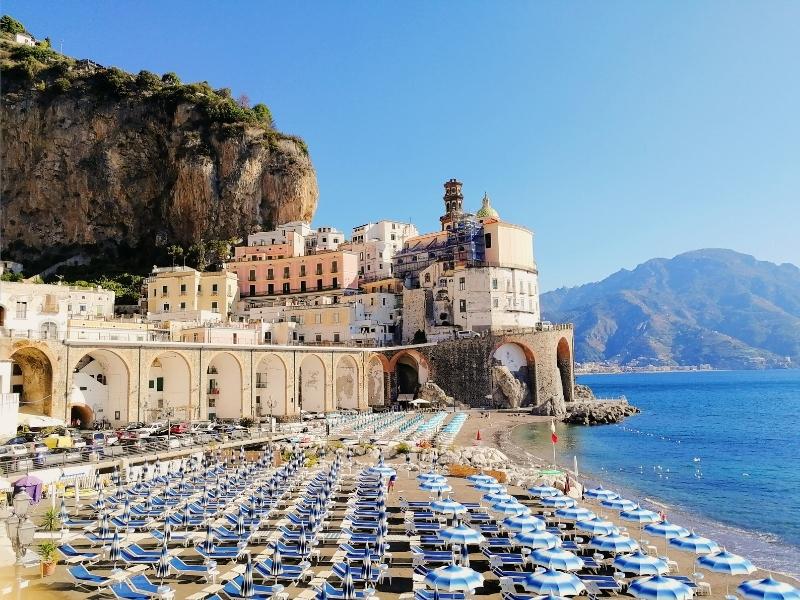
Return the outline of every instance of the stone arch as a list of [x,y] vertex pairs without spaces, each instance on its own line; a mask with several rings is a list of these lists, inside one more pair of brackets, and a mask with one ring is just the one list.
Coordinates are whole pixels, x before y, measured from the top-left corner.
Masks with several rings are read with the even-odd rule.
[[310,354],[303,358],[299,368],[299,377],[300,383],[298,401],[300,409],[309,412],[325,412],[326,408],[326,372],[324,362],[315,354]]
[[[537,395],[536,364],[535,356],[531,349],[525,344],[514,340],[502,342],[495,347],[491,355],[492,373],[492,390],[493,400],[496,404],[518,406],[529,404],[536,404]],[[509,375],[525,386],[524,390],[518,385],[509,380]]]
[[206,368],[205,379],[205,393],[209,419],[240,419],[243,415],[242,393],[243,389],[242,380],[242,365],[234,355],[228,352],[219,352],[212,357]]
[[53,361],[45,352],[35,346],[24,346],[14,351],[10,357],[15,366],[12,372],[12,392],[19,393],[19,413],[53,416]]
[[384,406],[386,397],[385,394],[385,379],[389,364],[387,359],[383,355],[374,354],[370,358],[367,364],[367,372],[365,376],[367,382],[368,402],[368,406]]
[[565,402],[573,402],[573,368],[571,350],[568,341],[562,337],[557,344],[556,359],[558,372],[564,399]]
[[258,417],[277,416],[286,416],[289,412],[287,401],[287,367],[280,355],[272,354],[261,355],[256,367],[255,378],[255,391],[256,413]]
[[336,410],[349,409],[358,409],[359,405],[359,371],[357,363],[352,356],[347,355],[340,357],[336,364],[335,378]]
[[396,378],[398,394],[416,394],[420,386],[428,381],[430,373],[430,368],[427,359],[418,352],[414,350],[403,350],[393,356],[390,362],[390,366],[396,374]]
[[76,363],[72,370],[69,395],[70,423],[79,418],[82,427],[87,427],[97,420],[105,419],[115,426],[121,426],[129,421],[128,409],[130,389],[130,370],[125,360],[118,353],[105,349],[98,349],[86,353]]
[[147,395],[141,408],[142,421],[151,421],[169,418],[173,420],[185,419],[190,421],[195,415],[191,405],[191,368],[189,362],[181,353],[173,351],[165,351],[156,355],[151,362],[148,369],[148,382]]

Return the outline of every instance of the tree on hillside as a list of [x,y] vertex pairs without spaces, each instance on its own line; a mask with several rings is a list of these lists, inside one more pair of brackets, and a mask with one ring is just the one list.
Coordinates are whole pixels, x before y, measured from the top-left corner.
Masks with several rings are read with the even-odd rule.
[[8,15],[3,15],[0,19],[0,31],[5,32],[12,34],[21,33],[25,33],[26,31],[24,26],[20,22]]
[[176,260],[177,259],[184,257],[184,249],[180,246],[176,245],[172,245],[167,249],[167,253],[168,253],[172,259],[172,265],[174,269]]
[[259,103],[252,107],[252,111],[255,117],[257,122],[268,127],[272,128],[274,124],[272,115],[270,110],[264,103]]
[[181,81],[177,74],[173,72],[169,72],[162,75],[162,82],[168,85],[180,85]]
[[205,271],[209,265],[209,248],[207,243],[201,239],[189,247],[188,254],[190,256],[195,268],[200,271]]
[[250,99],[248,95],[246,94],[242,94],[238,97],[237,102],[241,108],[246,109],[250,108]]

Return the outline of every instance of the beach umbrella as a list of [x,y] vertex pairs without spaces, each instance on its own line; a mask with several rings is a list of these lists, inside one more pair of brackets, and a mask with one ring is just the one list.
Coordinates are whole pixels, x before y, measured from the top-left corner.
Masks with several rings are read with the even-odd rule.
[[184,529],[188,528],[191,522],[192,517],[190,507],[188,501],[184,506],[181,520],[181,524]]
[[546,549],[555,548],[560,542],[559,537],[547,531],[527,530],[516,534],[513,538],[514,543],[533,549]]
[[596,518],[585,520],[580,520],[575,523],[575,529],[595,535],[608,535],[616,533],[619,533],[618,528],[610,521],[595,517]]
[[275,579],[276,585],[278,577],[282,572],[283,570],[280,551],[277,548],[274,550],[269,569],[270,573]]
[[453,564],[450,564],[430,571],[425,576],[424,581],[428,586],[436,590],[447,592],[470,592],[483,585],[484,579],[482,575],[468,567],[464,567]]
[[541,506],[552,508],[567,508],[574,507],[576,504],[575,500],[567,496],[559,495],[561,496],[553,496],[540,498],[538,501]]
[[171,522],[167,519],[165,521],[165,525],[163,535],[164,543],[168,545],[172,538],[172,529]]
[[572,521],[587,520],[594,518],[595,514],[585,508],[574,506],[576,507],[563,508],[556,510],[554,514],[559,519]]
[[155,567],[155,576],[160,579],[163,585],[163,579],[167,577],[169,573],[170,563],[170,558],[168,552],[167,544],[163,543],[161,549],[159,559]]
[[479,474],[474,474],[467,477],[468,481],[474,484],[479,483],[488,483],[493,484],[498,482],[495,477],[481,473]]
[[719,545],[715,542],[707,538],[696,535],[693,531],[687,536],[674,538],[669,540],[669,544],[681,550],[690,551],[696,554],[705,554],[718,553],[720,549]]
[[639,576],[663,575],[669,572],[669,567],[666,561],[657,557],[644,554],[639,549],[635,553],[631,554],[617,556],[612,563],[618,570],[625,573],[630,573]]
[[344,573],[342,579],[342,594],[345,600],[350,600],[355,598],[355,589],[352,577],[352,575],[349,563],[345,562],[344,567]]
[[446,480],[446,478],[439,473],[431,472],[424,473],[420,473],[417,477],[418,481],[423,482],[429,480]]
[[635,579],[628,587],[628,593],[635,597],[645,600],[688,600],[692,598],[693,594],[692,590],[685,584],[675,579],[656,575],[657,576]]
[[460,503],[448,498],[449,499],[437,500],[431,504],[431,510],[447,515],[456,516],[454,515],[466,513],[467,509]]
[[644,527],[644,531],[652,535],[665,538],[665,556],[668,548],[668,540],[676,538],[680,538],[689,536],[689,531],[683,527],[673,524],[672,524],[665,520],[665,521],[649,524]]
[[236,523],[236,532],[239,537],[244,536],[245,532],[245,524],[243,512],[239,512],[237,516]]
[[538,573],[528,573],[521,582],[526,591],[532,592],[534,594],[568,596],[575,596],[579,595],[585,591],[585,587],[582,581],[573,574],[560,572],[551,569],[547,569]]
[[617,533],[615,534],[600,536],[596,536],[590,539],[588,546],[595,550],[617,554],[634,552],[639,549],[638,543],[631,538]]
[[96,510],[100,511],[104,510],[106,506],[106,502],[104,494],[103,489],[99,487],[99,479],[97,480],[98,492],[98,497],[95,503]]
[[616,498],[609,499],[601,501],[601,506],[614,510],[621,511],[628,511],[636,509],[638,506],[637,504],[629,500],[618,497]]
[[513,501],[505,501],[494,504],[489,509],[502,515],[517,515],[530,513],[530,509],[515,500]]
[[113,568],[116,568],[116,563],[120,560],[121,554],[121,549],[119,531],[118,529],[115,529],[108,555],[108,560],[113,563]]
[[619,498],[618,494],[601,486],[595,488],[589,489],[584,491],[584,497],[589,499],[602,501],[606,500],[610,500]]
[[528,514],[519,514],[506,518],[501,522],[501,526],[509,532],[542,531],[546,530],[546,524],[542,519]]
[[513,496],[509,494],[504,490],[503,492],[493,492],[487,493],[482,496],[482,500],[487,503],[492,504],[505,501],[517,501]]
[[302,556],[306,556],[309,552],[308,543],[305,525],[301,523],[298,540],[298,545],[299,551]]
[[109,523],[109,518],[107,512],[102,512],[101,514],[99,526],[99,534],[100,538],[104,540],[109,537],[110,530]]
[[754,572],[755,568],[750,561],[740,556],[731,553],[723,549],[721,552],[700,556],[697,560],[698,564],[703,568],[710,571],[730,575],[745,575]]
[[375,551],[378,556],[382,559],[386,551],[386,547],[385,538],[382,529],[379,528],[376,537],[376,547]]
[[249,551],[246,556],[245,570],[244,571],[240,590],[241,596],[246,598],[255,596],[253,580],[253,563]]
[[58,514],[58,519],[65,528],[70,518],[66,505],[64,496],[62,497],[60,507]]
[[502,493],[506,491],[506,487],[498,483],[479,482],[471,486],[476,490],[481,492],[492,493]]
[[623,520],[643,524],[649,524],[656,523],[662,519],[659,514],[653,511],[643,508],[637,504],[633,509],[621,511],[619,516]]
[[203,550],[207,553],[212,553],[214,546],[214,537],[212,531],[212,527],[211,522],[209,519],[206,523],[206,535],[203,544]]
[[737,589],[746,600],[800,600],[800,590],[786,583],[777,581],[770,576],[764,579],[754,580],[748,580],[741,583]]
[[563,571],[578,571],[585,567],[582,559],[573,553],[558,547],[545,549],[537,549],[532,552],[530,557],[533,563],[549,569]]
[[422,482],[419,486],[421,490],[435,492],[448,492],[452,491],[452,487],[444,480],[427,480]]
[[369,586],[371,582],[372,576],[372,566],[371,551],[368,543],[364,554],[362,566],[362,578],[364,581],[365,588]]
[[469,558],[469,550],[467,544],[463,544],[461,547],[461,567],[470,567]]
[[561,490],[551,486],[541,485],[533,486],[527,489],[530,496],[540,498],[559,496],[563,495]]
[[446,542],[452,544],[480,544],[485,538],[480,532],[462,523],[459,523],[454,526],[444,529],[439,532],[439,537]]

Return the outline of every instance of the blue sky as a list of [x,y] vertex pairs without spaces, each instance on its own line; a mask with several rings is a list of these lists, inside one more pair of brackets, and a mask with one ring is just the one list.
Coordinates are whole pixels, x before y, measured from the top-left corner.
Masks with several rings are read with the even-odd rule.
[[667,256],[702,247],[729,247],[770,261],[800,263],[800,70],[800,3],[794,2],[356,2],[52,2],[6,0],[2,9],[19,19],[37,36],[49,35],[66,53],[131,70],[176,71],[185,82],[203,80],[270,105],[279,128],[307,139],[322,191],[315,222],[345,229],[378,218],[412,219],[423,232],[435,229],[442,209],[442,183],[451,176],[463,180],[467,205],[476,209],[485,189],[504,218],[534,229],[543,290],[591,281],[655,256]]

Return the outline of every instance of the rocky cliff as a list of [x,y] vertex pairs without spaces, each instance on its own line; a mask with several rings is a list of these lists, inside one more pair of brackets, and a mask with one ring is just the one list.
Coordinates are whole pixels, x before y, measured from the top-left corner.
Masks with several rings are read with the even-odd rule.
[[177,244],[187,247],[196,241],[234,238],[281,222],[312,219],[318,196],[315,172],[303,141],[275,131],[268,109],[262,105],[252,108],[231,99],[229,90],[213,90],[206,84],[182,85],[175,75],[160,77],[144,71],[135,76],[86,61],[76,61],[42,47],[23,49],[3,40],[1,48],[3,77],[2,109],[2,148],[3,242],[5,257],[43,266],[81,251],[112,254]]

